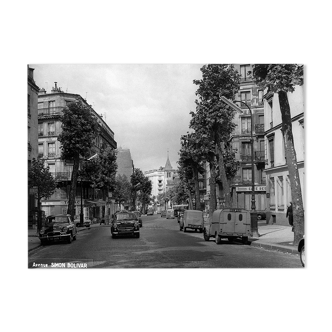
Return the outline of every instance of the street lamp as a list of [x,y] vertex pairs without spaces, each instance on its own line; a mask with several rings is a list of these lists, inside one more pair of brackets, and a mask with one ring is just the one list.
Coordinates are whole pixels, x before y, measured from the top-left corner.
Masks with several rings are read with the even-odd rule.
[[252,180],[252,185],[251,196],[252,194],[251,203],[251,228],[252,236],[257,237],[259,237],[258,228],[257,214],[255,202],[255,182],[254,161],[254,149],[253,128],[253,116],[251,108],[244,102],[242,101],[236,101],[232,102],[226,98],[222,96],[219,98],[234,110],[238,112],[243,113],[242,109],[233,102],[239,102],[240,102],[244,104],[249,110],[251,118],[251,158]]

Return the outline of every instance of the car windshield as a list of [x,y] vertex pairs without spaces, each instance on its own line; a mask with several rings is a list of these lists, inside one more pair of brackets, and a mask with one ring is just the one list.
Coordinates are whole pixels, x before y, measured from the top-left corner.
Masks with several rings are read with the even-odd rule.
[[117,213],[116,219],[119,220],[127,220],[136,219],[136,218],[135,214],[131,213],[119,213],[118,215]]
[[69,221],[68,222],[68,217],[66,216],[55,216],[50,218],[49,217],[49,222],[64,223],[68,223]]

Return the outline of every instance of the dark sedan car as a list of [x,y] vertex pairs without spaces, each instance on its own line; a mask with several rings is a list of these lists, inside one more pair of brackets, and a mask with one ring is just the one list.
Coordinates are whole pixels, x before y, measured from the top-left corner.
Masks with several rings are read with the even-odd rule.
[[115,238],[122,235],[132,235],[138,238],[140,237],[139,223],[135,214],[131,212],[118,212],[114,217],[111,224],[111,230],[112,238]]
[[133,212],[136,216],[138,220],[140,228],[141,226],[142,228],[142,222],[141,213],[138,211],[133,211]]
[[40,230],[39,235],[40,240],[43,245],[48,242],[60,240],[64,240],[70,243],[75,239],[76,241],[77,229],[74,223],[71,219],[70,215],[64,215],[52,215],[47,217],[46,220],[45,226]]

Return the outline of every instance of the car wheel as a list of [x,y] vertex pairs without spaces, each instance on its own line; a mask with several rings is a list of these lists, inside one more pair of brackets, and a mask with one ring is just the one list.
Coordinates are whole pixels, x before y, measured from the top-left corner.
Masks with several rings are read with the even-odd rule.
[[116,237],[116,235],[114,234],[112,234],[112,238],[115,239]]
[[257,220],[261,220],[262,218],[262,216],[261,215],[257,215]]
[[47,244],[46,240],[41,240],[41,245],[45,246]]
[[221,238],[216,232],[215,234],[215,243],[217,244],[221,244]]
[[248,244],[248,237],[242,237],[242,243],[246,245]]
[[204,232],[204,239],[205,241],[209,241],[210,237],[207,233],[205,229]]
[[140,238],[140,233],[137,233],[136,236],[136,238]]
[[305,247],[303,244],[303,248],[302,246],[300,253],[300,258],[302,266],[305,267]]
[[76,240],[76,237],[77,233],[73,236],[73,240]]
[[183,227],[183,232],[186,232],[186,227]]

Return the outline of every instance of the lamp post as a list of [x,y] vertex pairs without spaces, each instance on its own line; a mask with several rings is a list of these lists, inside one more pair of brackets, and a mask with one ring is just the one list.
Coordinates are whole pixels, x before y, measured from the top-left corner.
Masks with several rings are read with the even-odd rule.
[[243,113],[242,109],[235,104],[233,103],[236,102],[240,102],[244,104],[249,110],[251,118],[251,165],[252,173],[251,204],[251,228],[252,236],[257,237],[259,237],[258,228],[257,214],[255,200],[255,182],[254,161],[254,149],[253,128],[253,116],[251,108],[244,102],[242,101],[235,101],[233,102],[222,96],[219,98],[234,110],[238,112]]

